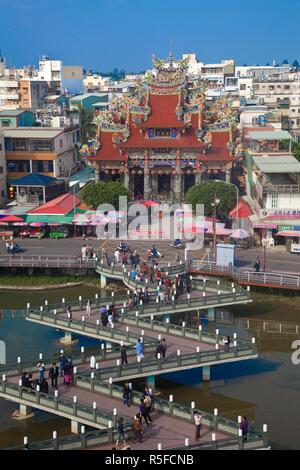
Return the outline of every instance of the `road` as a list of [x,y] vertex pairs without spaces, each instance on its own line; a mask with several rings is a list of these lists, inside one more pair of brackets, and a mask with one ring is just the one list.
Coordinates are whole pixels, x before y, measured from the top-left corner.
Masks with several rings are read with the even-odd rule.
[[[33,255],[79,255],[81,251],[82,246],[86,244],[92,244],[94,248],[100,248],[103,244],[112,257],[116,246],[120,242],[116,240],[98,240],[94,238],[85,239],[79,238],[60,239],[56,240],[52,239],[27,239],[17,240],[17,243],[25,250],[24,254]],[[282,272],[300,274],[300,257],[296,254],[291,254],[286,251],[285,247],[277,246],[276,247],[266,248],[266,271],[271,272]],[[147,240],[145,241],[133,240],[128,242],[130,248],[136,250],[140,255],[145,260],[147,249],[152,247],[153,244],[163,253],[165,261],[175,264],[175,256],[179,255],[180,259],[184,261],[184,250],[170,247],[168,241],[157,241]],[[250,249],[238,249],[236,252],[236,267],[253,269],[253,265],[257,257],[260,257],[263,271],[264,259],[264,248],[252,248]],[[191,252],[193,259],[208,259],[204,250]],[[6,254],[5,242],[0,239],[0,254]]]

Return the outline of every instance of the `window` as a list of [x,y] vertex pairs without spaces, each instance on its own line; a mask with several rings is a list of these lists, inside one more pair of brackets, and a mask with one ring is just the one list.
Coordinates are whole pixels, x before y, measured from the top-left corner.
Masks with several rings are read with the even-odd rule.
[[24,99],[23,102],[24,105],[28,105],[28,100],[26,99]]
[[2,127],[9,127],[10,123],[10,121],[8,120],[2,120]]
[[7,171],[10,172],[21,172],[21,173],[25,172],[29,173],[30,171],[30,164],[28,160],[8,160],[7,163]]
[[171,136],[171,131],[168,127],[167,129],[161,128],[156,128],[154,134],[155,132],[155,137],[159,137],[168,138]]
[[63,146],[63,139],[60,139],[60,148],[64,147]]
[[26,140],[24,139],[14,139],[13,142],[13,150],[16,151],[26,151]]
[[51,151],[51,141],[49,140],[34,140],[32,141],[31,142],[31,150],[34,151]]
[[276,209],[278,206],[278,195],[277,193],[273,193],[271,196],[271,207],[272,209]]
[[0,166],[0,174],[3,174],[3,166]]
[[[2,144],[0,142],[0,151],[2,151]],[[300,109],[299,110],[300,112]]]
[[290,88],[290,86],[289,85],[285,85],[284,88],[285,90],[289,90]]
[[53,173],[53,161],[49,160],[51,161],[46,162],[48,163],[48,171],[49,173]]
[[246,84],[241,84],[240,86],[240,90],[246,90]]
[[5,193],[2,189],[1,193],[1,197],[5,197]]

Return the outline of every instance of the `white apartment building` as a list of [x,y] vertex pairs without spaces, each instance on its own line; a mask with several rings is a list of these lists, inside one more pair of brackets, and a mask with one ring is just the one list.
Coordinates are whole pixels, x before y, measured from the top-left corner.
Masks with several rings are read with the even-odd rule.
[[0,80],[0,110],[13,110],[18,108],[19,106],[18,81],[11,79],[3,78],[3,76]]
[[188,70],[188,74],[192,75],[199,76],[204,79],[215,82],[217,84],[224,85],[226,77],[235,75],[235,61],[231,59],[227,60],[222,60],[221,63],[209,64],[205,64],[202,62],[198,62],[197,59],[196,54],[183,54],[183,59],[190,58]]
[[6,168],[5,153],[5,149],[4,132],[0,130],[0,207],[3,207],[5,203],[7,193],[6,178]]

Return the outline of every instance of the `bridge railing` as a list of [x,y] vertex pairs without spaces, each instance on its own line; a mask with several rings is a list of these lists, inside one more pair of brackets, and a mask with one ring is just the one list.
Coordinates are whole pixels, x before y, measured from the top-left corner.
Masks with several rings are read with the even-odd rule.
[[[190,407],[185,405],[161,398],[157,396],[152,396],[152,408],[156,411],[167,415],[176,417],[183,420],[194,424],[194,411],[197,410],[202,414],[202,422],[204,426],[212,430],[215,430],[229,434],[233,436],[238,436],[238,431],[239,423],[229,418],[223,417],[217,414],[208,412],[195,407],[192,403]],[[94,380],[80,372],[76,377],[76,383],[77,387],[86,390],[92,390],[96,393],[123,401],[123,387],[116,384],[106,383],[97,379]],[[132,404],[139,405],[142,393],[133,389],[130,399]],[[249,424],[248,429],[249,435],[253,435],[257,433],[262,433],[262,429]]]
[[68,267],[95,268],[97,263],[96,259],[85,258],[87,259],[82,262],[81,258],[74,256],[66,256],[44,255],[0,255],[0,266],[19,267]]
[[[37,320],[40,324],[40,322],[70,331],[81,334],[84,333],[93,337],[100,337],[105,340],[116,342],[121,341],[125,344],[133,343],[135,344],[139,335],[135,333],[131,333],[130,331],[122,330],[112,327],[104,327],[100,325],[100,321],[96,324],[85,320],[85,316],[81,321],[73,318],[67,318],[57,314],[57,313],[52,314],[41,312],[33,312],[29,310],[26,318],[29,320]],[[153,338],[143,335],[143,344],[153,344]]]
[[251,271],[248,269],[236,268],[231,265],[225,266],[219,265],[214,262],[210,262],[197,260],[192,261],[191,269],[197,271],[206,273],[227,275],[238,282],[250,283],[269,286],[267,285],[290,288],[300,288],[300,275],[295,275],[287,273],[263,272],[259,272]]
[[[111,412],[99,409],[86,404],[76,402],[66,398],[56,397],[53,395],[31,390],[14,383],[8,381],[2,377],[0,380],[0,396],[21,403],[51,412],[69,418],[76,418],[77,421],[97,427],[108,427],[108,423],[112,422],[113,427],[116,427],[118,422],[118,417]],[[126,418],[124,418],[124,424],[131,427],[132,423]]]
[[[89,361],[91,354],[95,356],[97,362],[112,359],[120,359],[121,346],[116,345],[109,348],[105,347],[103,342],[100,349],[99,347],[83,348],[79,351],[73,351],[71,354],[73,366],[83,365]],[[24,361],[20,356],[19,361],[3,365],[2,363],[0,366],[0,375],[5,374],[7,377],[22,374],[24,371],[29,372],[34,372],[38,369],[36,367],[39,360],[33,361]],[[51,358],[42,359],[45,366],[46,370],[54,363],[59,364],[58,355]],[[142,346],[146,354],[155,350],[156,340],[153,338],[153,344],[147,343]],[[127,345],[126,350],[127,356],[136,355],[136,349],[135,345]]]
[[[126,315],[120,317],[119,321],[125,323],[123,324],[132,325],[140,328],[151,329],[152,331],[156,331],[160,333],[164,333],[186,338],[210,344],[222,344],[222,337],[216,329],[217,333],[213,333],[209,331],[202,330],[202,325],[198,330],[194,328],[186,327],[184,322],[182,325],[171,324],[167,321],[162,321],[154,320],[153,316],[150,319],[145,317],[135,316],[124,316]],[[249,341],[238,338],[234,338],[237,342],[237,344],[249,344]],[[231,343],[233,340],[231,337]]]
[[[96,372],[97,379],[105,380],[114,379],[121,380],[130,377],[132,378],[142,376],[152,375],[156,372],[160,374],[171,370],[178,370],[188,368],[200,367],[208,363],[224,362],[232,360],[235,361],[244,357],[252,357],[257,355],[257,349],[255,343],[249,344],[238,345],[234,347],[204,351],[198,351],[193,353],[179,354],[170,356],[163,359],[162,358],[151,360],[142,360],[138,362],[126,364],[126,368],[120,365],[103,367]],[[74,383],[77,384],[77,378],[74,372]],[[97,386],[95,383],[93,390],[96,391]],[[85,371],[80,371],[82,377]],[[87,374],[85,379],[90,380]]]
[[[57,436],[56,438],[48,439],[29,443],[30,450],[73,450],[94,447],[117,441],[118,431],[116,428],[108,428],[100,430],[96,429],[84,432],[79,435],[74,434],[61,436]],[[127,440],[133,435],[132,430],[125,427],[124,428],[125,439]],[[9,448],[1,449],[0,450],[23,450],[25,445],[17,445]]]

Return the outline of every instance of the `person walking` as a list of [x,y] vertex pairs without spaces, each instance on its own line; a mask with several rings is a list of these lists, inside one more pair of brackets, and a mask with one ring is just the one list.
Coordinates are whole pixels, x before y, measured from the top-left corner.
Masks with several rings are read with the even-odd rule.
[[121,349],[121,365],[126,364],[126,365],[128,364],[127,355],[126,347],[124,344]]
[[128,382],[126,382],[123,389],[123,403],[129,407],[130,407],[129,400],[130,402],[131,394],[131,390]]
[[258,257],[255,262],[254,264],[255,272],[259,272],[260,271],[261,263],[259,257]]
[[142,418],[144,418],[144,422],[148,425],[150,424],[150,421],[148,416],[148,412],[146,408],[146,404],[145,404],[143,399],[140,399],[140,404],[139,408],[140,416],[140,423],[142,420]]
[[51,378],[51,384],[53,388],[57,388],[57,380],[59,372],[55,362],[54,362],[52,366],[49,371],[49,378]]
[[139,357],[141,359],[144,358],[144,352],[142,346],[141,339],[139,339],[136,344],[137,359],[137,361]]
[[119,263],[120,257],[120,252],[116,249],[114,253],[115,261],[117,263]]
[[140,418],[139,414],[137,414],[134,416],[133,425],[134,431],[134,435],[132,440],[132,444],[136,443],[137,438],[140,443],[143,441],[142,440],[142,425],[139,418]]
[[91,313],[91,301],[92,300],[88,299],[86,305],[86,312],[88,317],[90,317]]
[[67,359],[62,351],[59,356],[60,370],[60,376],[63,377],[63,369],[67,361]]
[[202,416],[204,416],[197,411],[194,411],[194,415],[195,429],[195,441],[199,441],[201,428],[202,426]]
[[44,377],[45,370],[45,366],[43,362],[41,361],[39,361],[37,365],[38,371],[39,371],[39,375],[38,377],[39,383],[41,383]]
[[245,441],[247,440],[248,428],[248,423],[246,417],[247,416],[244,416],[241,424],[238,428],[242,430],[242,435],[243,441]]
[[166,339],[164,337],[161,342],[161,346],[162,352],[161,352],[162,354],[162,358],[165,359],[166,351],[167,347],[166,343]]
[[120,417],[118,423],[118,437],[115,446],[117,447],[118,444],[121,439],[123,439],[123,444],[125,445],[126,443],[123,424],[123,419],[124,418]]
[[155,353],[155,358],[158,359],[158,354],[160,354],[161,359],[162,357],[162,346],[160,341],[157,341],[157,343]]
[[152,423],[152,420],[150,416],[151,404],[152,404],[150,395],[144,395],[145,414],[147,420],[150,423]]

